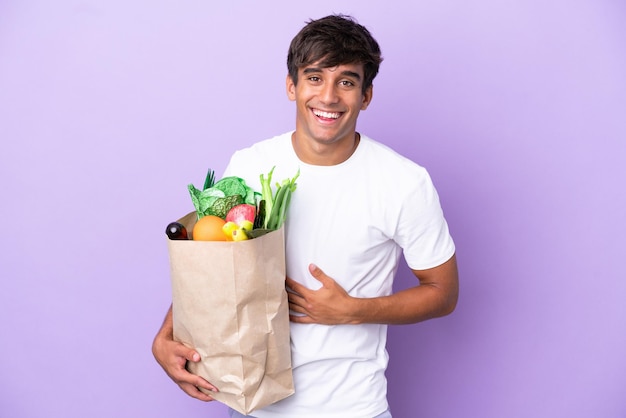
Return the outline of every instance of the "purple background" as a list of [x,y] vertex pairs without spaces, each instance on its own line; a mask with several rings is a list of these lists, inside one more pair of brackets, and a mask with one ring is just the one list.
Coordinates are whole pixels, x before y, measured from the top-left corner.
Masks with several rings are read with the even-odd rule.
[[[131,1],[32,1],[0,0],[0,169],[2,237],[0,256],[0,415],[4,417],[225,417],[223,405],[198,403],[177,388],[154,361],[149,347],[171,298],[164,228],[168,222],[192,209],[186,184],[201,184],[208,166],[221,173],[234,150],[294,127],[294,108],[284,93],[286,48],[304,21],[334,12],[354,14],[380,40],[385,60],[375,84],[374,104],[361,116],[359,129],[426,166],[434,179],[457,244],[462,295],[454,315],[418,325],[390,327],[390,400],[395,418],[626,417],[626,283],[623,271],[626,200],[626,6],[619,0],[416,1],[403,3],[348,1],[289,2]],[[396,285],[401,288],[414,282],[403,265]]]

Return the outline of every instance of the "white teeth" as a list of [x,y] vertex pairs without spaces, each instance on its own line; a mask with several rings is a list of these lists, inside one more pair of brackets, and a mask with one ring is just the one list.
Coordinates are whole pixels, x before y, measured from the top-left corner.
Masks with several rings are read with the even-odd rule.
[[326,112],[318,110],[314,110],[314,114],[319,117],[329,118],[336,119],[340,116],[340,113],[336,113]]

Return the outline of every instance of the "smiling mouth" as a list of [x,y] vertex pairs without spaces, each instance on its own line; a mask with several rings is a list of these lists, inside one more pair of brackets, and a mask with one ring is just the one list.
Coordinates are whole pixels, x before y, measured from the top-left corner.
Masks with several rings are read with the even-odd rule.
[[338,119],[341,115],[343,113],[337,112],[328,112],[317,109],[313,109],[313,113],[319,118],[329,120],[333,120]]

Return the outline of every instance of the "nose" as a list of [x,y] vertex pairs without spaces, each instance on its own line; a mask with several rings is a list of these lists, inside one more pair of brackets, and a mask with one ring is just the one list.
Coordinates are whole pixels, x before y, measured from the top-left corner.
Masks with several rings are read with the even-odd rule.
[[325,83],[322,87],[320,93],[320,101],[325,104],[332,104],[338,102],[337,86],[333,83]]

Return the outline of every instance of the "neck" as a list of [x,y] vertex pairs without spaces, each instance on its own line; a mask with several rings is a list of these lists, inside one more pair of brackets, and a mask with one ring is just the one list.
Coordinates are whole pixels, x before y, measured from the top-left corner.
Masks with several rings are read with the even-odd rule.
[[296,130],[292,135],[292,145],[295,152],[299,159],[303,162],[311,165],[328,166],[341,164],[350,158],[356,150],[360,141],[360,134],[356,131],[345,140],[338,143],[328,144],[303,140],[298,134]]

